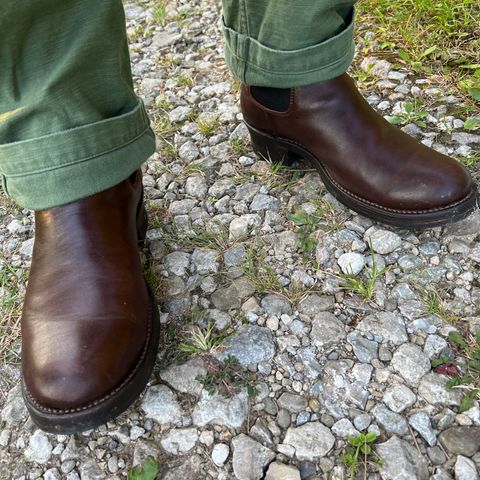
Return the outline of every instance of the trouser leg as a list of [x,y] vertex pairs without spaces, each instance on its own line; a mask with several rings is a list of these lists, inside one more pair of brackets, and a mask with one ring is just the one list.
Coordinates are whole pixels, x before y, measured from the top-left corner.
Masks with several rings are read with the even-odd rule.
[[226,44],[226,62],[235,76],[248,85],[264,86],[282,88],[303,86],[334,78],[345,72],[352,61],[354,51],[353,34],[354,6],[355,0],[223,0],[223,25]]
[[38,210],[71,202],[109,188],[125,179],[154,151],[155,142],[144,107],[133,91],[123,9],[121,0],[2,0],[0,7],[0,59],[0,171],[5,191],[22,206]]

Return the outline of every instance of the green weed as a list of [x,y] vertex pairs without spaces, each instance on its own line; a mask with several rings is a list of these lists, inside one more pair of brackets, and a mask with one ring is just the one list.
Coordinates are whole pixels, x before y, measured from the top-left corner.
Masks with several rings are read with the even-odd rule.
[[159,469],[158,462],[151,457],[149,457],[145,462],[143,466],[139,466],[134,468],[128,472],[127,480],[156,480]]
[[[363,478],[367,478],[367,471],[369,463],[373,463],[374,464],[376,469],[382,464],[382,461],[378,455],[373,451],[372,446],[378,438],[375,432],[369,432],[365,434],[362,433],[356,437],[352,435],[348,436],[348,442],[350,446],[349,450],[346,454],[342,456],[342,460],[349,469],[349,476],[350,480],[354,480],[355,477],[359,470],[360,461],[361,463],[362,461],[364,472]],[[375,458],[374,462],[369,459],[373,456]]]
[[360,294],[363,297],[368,300],[371,300],[373,296],[374,288],[376,281],[390,269],[389,267],[382,269],[378,269],[376,264],[375,257],[371,243],[370,248],[372,260],[372,268],[367,271],[362,278],[351,274],[345,274],[341,273],[340,276],[344,283],[341,288],[345,290]]
[[202,384],[210,395],[217,393],[225,397],[230,398],[242,388],[246,388],[247,392],[249,396],[255,396],[259,393],[256,387],[256,377],[254,373],[243,369],[237,359],[233,356],[229,356],[222,362],[212,357],[206,357],[205,362],[207,369],[207,374],[203,376],[199,376],[195,379]]
[[449,333],[449,341],[456,346],[457,350],[466,360],[465,375],[457,375],[447,382],[447,388],[460,388],[466,391],[461,403],[460,408],[461,412],[468,410],[473,406],[475,397],[480,399],[480,330],[476,335],[466,339],[459,333],[455,331]]
[[426,128],[426,123],[424,120],[430,113],[426,110],[418,99],[416,99],[412,102],[410,101],[405,103],[405,111],[396,115],[390,117],[389,122],[395,125],[405,125],[410,123],[414,123],[422,128]]
[[257,237],[255,242],[251,244],[247,250],[247,257],[243,267],[244,273],[256,286],[258,292],[261,293],[282,291],[282,287],[274,270],[273,267],[266,262],[266,256],[263,241]]
[[153,9],[153,13],[155,20],[158,25],[163,26],[166,24],[166,20],[167,16],[166,11],[166,1],[160,1],[155,5]]
[[225,340],[231,337],[233,333],[230,333],[225,330],[217,331],[213,321],[209,320],[206,326],[199,326],[197,325],[190,327],[186,333],[184,341],[180,343],[178,347],[180,351],[188,355],[203,354],[212,354],[222,349],[224,345]]
[[[480,38],[478,34],[478,19],[480,14],[478,0],[399,0],[395,2],[388,0],[366,0],[358,3],[358,16],[361,20],[357,32],[360,39],[364,37],[365,31],[374,31],[378,47],[389,59],[396,58],[413,70],[428,75],[432,74],[440,76],[442,82],[473,100],[480,98],[480,64],[478,56],[480,49]],[[371,45],[365,44],[366,49],[372,49]]]
[[200,121],[202,120],[197,120],[197,123],[200,133],[206,137],[213,135],[218,128],[220,124],[218,117],[215,117],[210,120]]
[[439,291],[434,289],[429,289],[424,293],[423,298],[429,313],[435,315],[444,320],[448,322],[453,324],[458,322],[459,316],[448,311],[443,298]]

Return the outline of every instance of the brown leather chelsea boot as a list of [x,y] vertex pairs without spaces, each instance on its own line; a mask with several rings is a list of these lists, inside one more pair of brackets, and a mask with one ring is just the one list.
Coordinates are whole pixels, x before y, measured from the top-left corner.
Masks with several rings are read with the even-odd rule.
[[159,339],[159,319],[156,304],[143,278],[137,243],[145,238],[146,218],[142,202],[141,172],[137,171],[128,179],[112,188],[76,202],[36,213],[36,230],[31,269],[22,316],[22,351],[23,391],[28,409],[34,422],[43,430],[56,433],[73,433],[96,427],[119,415],[139,396],[147,383],[155,361]]
[[327,189],[340,201],[352,209],[377,221],[408,228],[423,228],[443,225],[464,218],[475,209],[478,200],[477,191],[469,173],[460,163],[427,147],[387,122],[383,117],[374,111],[361,95],[350,77],[346,74],[332,80],[305,87],[290,89],[284,110],[269,108],[255,98],[250,87],[243,85],[241,91],[241,106],[245,121],[250,131],[254,150],[263,157],[275,161],[305,160],[319,171]]

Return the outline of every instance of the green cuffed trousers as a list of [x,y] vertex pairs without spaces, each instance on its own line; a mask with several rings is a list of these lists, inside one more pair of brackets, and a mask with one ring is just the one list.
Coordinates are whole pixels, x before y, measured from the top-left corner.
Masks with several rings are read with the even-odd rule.
[[[0,173],[4,191],[23,207],[40,210],[68,203],[112,187],[126,178],[142,164],[155,150],[155,140],[143,103],[135,94],[132,81],[122,0],[1,0],[0,7]],[[223,29],[226,43],[225,54],[228,65],[235,76],[249,85],[277,87],[303,86],[336,77],[347,69],[353,57],[353,0],[223,0]]]

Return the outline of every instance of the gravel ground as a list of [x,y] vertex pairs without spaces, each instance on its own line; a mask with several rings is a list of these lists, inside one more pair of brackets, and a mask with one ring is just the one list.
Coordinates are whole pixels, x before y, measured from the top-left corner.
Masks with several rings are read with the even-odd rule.
[[[413,232],[382,226],[345,209],[326,192],[316,172],[277,167],[252,154],[237,102],[237,87],[224,66],[217,3],[209,0],[179,1],[168,6],[166,26],[159,26],[159,13],[145,3],[126,6],[135,81],[151,115],[159,139],[157,153],[146,163],[144,181],[151,223],[144,257],[149,278],[157,292],[163,325],[163,342],[152,381],[142,398],[120,418],[96,430],[73,436],[47,435],[36,429],[27,417],[18,386],[18,343],[12,321],[3,335],[11,340],[0,367],[0,479],[121,479],[150,455],[159,461],[161,479],[227,479],[254,480],[341,479],[349,476],[341,457],[346,452],[348,436],[373,431],[377,436],[366,475],[372,479],[476,479],[480,470],[480,410],[478,398],[465,405],[463,389],[446,389],[447,378],[430,362],[444,356],[461,372],[466,360],[447,338],[453,330],[467,337],[480,330],[480,214],[444,228]],[[380,57],[358,58],[352,70],[361,79],[366,99],[386,116],[394,116],[407,132],[433,148],[456,157],[471,158],[478,154],[480,135],[463,130],[460,99],[443,92],[440,85],[397,68]],[[3,246],[1,291],[3,308],[10,293],[13,315],[23,291],[32,249],[33,216],[3,200],[0,219],[0,237]],[[214,325],[210,351],[199,356],[180,356],[175,341],[191,342],[194,325],[206,333],[208,324]],[[197,378],[216,374],[230,355],[236,379],[209,394]],[[369,299],[355,291],[374,268],[378,274]]]

